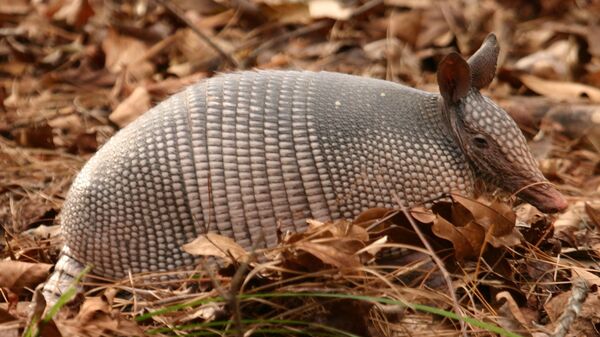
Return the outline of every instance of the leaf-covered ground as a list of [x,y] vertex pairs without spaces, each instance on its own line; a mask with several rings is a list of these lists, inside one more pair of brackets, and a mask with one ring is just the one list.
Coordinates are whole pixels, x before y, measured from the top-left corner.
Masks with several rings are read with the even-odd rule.
[[[1,0],[0,5],[0,221],[4,236],[0,266],[0,336],[19,336],[29,329],[43,336],[219,335],[468,336],[508,335],[535,336],[600,336],[599,298],[600,141],[600,2],[593,0],[525,0],[493,1],[373,0],[351,1],[325,0],[130,0]],[[486,92],[513,116],[526,135],[545,175],[566,195],[570,206],[564,214],[543,215],[529,205],[491,199],[470,200],[457,195],[429,210],[368,210],[357,218],[324,224],[311,221],[309,231],[282,236],[282,245],[268,252],[247,252],[222,236],[201,237],[184,248],[195,254],[218,256],[235,263],[217,272],[202,271],[182,282],[158,281],[150,275],[136,275],[113,284],[86,278],[89,291],[76,297],[48,322],[34,323],[28,313],[41,314],[43,307],[28,308],[34,296],[33,289],[46,278],[61,246],[55,222],[70,183],[85,161],[116,131],[155,104],[186,85],[222,72],[242,69],[271,68],[339,71],[399,82],[428,91],[437,91],[435,69],[442,57],[453,49],[470,56],[489,32],[496,32],[501,48],[497,77]],[[227,248],[229,253],[214,249],[214,243]],[[259,264],[253,257],[266,254]]]

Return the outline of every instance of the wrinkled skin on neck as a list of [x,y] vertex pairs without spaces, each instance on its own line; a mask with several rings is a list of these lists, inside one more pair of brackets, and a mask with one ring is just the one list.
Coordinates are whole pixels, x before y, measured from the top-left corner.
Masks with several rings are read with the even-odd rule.
[[467,95],[457,103],[449,105],[445,103],[444,108],[453,136],[467,157],[476,176],[482,180],[486,185],[490,185],[517,196],[533,205],[540,210],[547,213],[552,213],[564,210],[568,205],[561,193],[544,177],[530,151],[525,138],[513,119],[490,99],[481,95],[477,90],[471,89]]

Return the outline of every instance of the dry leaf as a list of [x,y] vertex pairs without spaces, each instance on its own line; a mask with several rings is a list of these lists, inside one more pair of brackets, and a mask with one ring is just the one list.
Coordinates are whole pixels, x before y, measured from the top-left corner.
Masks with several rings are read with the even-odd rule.
[[357,226],[364,227],[362,228],[367,228],[376,223],[387,216],[391,212],[394,210],[387,208],[370,208],[360,213],[354,220],[353,223]]
[[8,15],[20,15],[28,13],[31,9],[30,1],[24,0],[2,0],[0,3],[0,13]]
[[343,6],[342,2],[335,0],[311,0],[308,4],[308,9],[311,17],[315,19],[322,18],[329,18],[339,20],[346,20],[350,18],[352,14],[352,9]]
[[88,336],[93,337],[108,336],[143,336],[144,334],[134,321],[127,320],[122,316],[112,313],[111,308],[105,297],[86,297],[85,301],[82,305],[78,314],[71,320],[57,322],[61,331],[67,335]]
[[388,237],[386,236],[382,236],[382,237],[376,240],[367,246],[363,248],[356,252],[356,255],[359,255],[365,252],[372,256],[378,255],[376,254],[383,249],[384,249],[384,245],[388,242]]
[[95,14],[93,9],[89,4],[88,0],[67,0],[60,4],[60,8],[54,13],[53,18],[56,20],[67,22],[66,23],[77,28],[82,26],[86,24],[90,18]]
[[546,303],[544,304],[544,308],[547,314],[550,321],[555,322],[559,316],[563,313],[569,299],[571,295],[571,290],[564,292],[560,293],[553,297]]
[[[18,319],[12,315],[6,310],[0,307],[0,334],[4,337],[17,337],[21,336],[20,330],[20,326],[19,322],[16,322]],[[47,335],[50,337],[55,337],[51,335]],[[46,336],[45,334],[41,336]],[[9,324],[2,324],[7,323]]]
[[[212,61],[219,58],[219,54],[193,31],[189,28],[178,32],[175,41],[175,46],[183,55],[187,62],[179,62],[173,59],[167,71],[170,73],[176,74],[180,77],[188,76],[198,71],[206,72],[206,65]],[[218,36],[212,36],[211,30],[203,30],[203,33],[210,37],[211,41],[217,45],[226,52],[233,49],[230,42],[223,40]]]
[[49,272],[53,265],[41,263],[32,263],[17,261],[6,260],[4,261],[0,261],[0,287],[9,289],[17,294],[25,287],[33,288],[39,284],[45,281],[48,276]]
[[585,202],[585,209],[586,213],[594,225],[595,225],[596,229],[600,229],[600,209],[593,207],[589,202]]
[[[361,227],[364,223],[359,226],[348,221],[342,220],[331,222],[323,222],[312,220],[307,220],[309,226],[305,232],[299,233],[294,233],[283,239],[283,243],[286,248],[283,252],[283,256],[285,256],[284,263],[291,264],[290,268],[296,268],[300,266],[309,270],[313,270],[316,268],[322,268],[323,263],[339,268],[354,268],[360,266],[361,257],[368,261],[372,256],[365,249],[369,239],[369,235],[365,228]],[[376,250],[381,248],[372,245],[371,249]],[[367,219],[364,215],[362,219]]]
[[556,233],[558,234],[562,232],[569,232],[577,230],[578,226],[580,222],[580,217],[579,213],[584,206],[583,203],[578,202],[573,205],[565,212],[560,214],[555,221],[553,226]]
[[414,207],[416,208],[412,208],[409,212],[412,217],[416,220],[422,223],[432,223],[436,220],[437,216],[430,210],[423,207]]
[[600,25],[596,24],[597,25],[591,25],[586,27],[585,32],[586,30],[586,38],[588,42],[588,49],[589,53],[597,57],[600,57],[600,44],[597,43],[598,39],[600,35]]
[[139,86],[123,101],[115,109],[110,115],[109,118],[112,122],[116,124],[121,128],[122,128],[151,108],[151,98],[145,87]]
[[266,13],[271,20],[275,20],[284,24],[309,24],[312,20],[307,3],[301,2],[296,3],[294,2],[285,2],[285,3],[270,5],[269,8],[273,10]]
[[386,5],[398,7],[402,7],[415,9],[420,8],[428,8],[432,7],[432,4],[433,0],[383,0]]
[[60,330],[57,326],[54,320],[50,320],[50,321],[43,323],[38,323],[38,329],[40,329],[40,336],[47,337],[62,337],[63,335]]
[[455,256],[457,260],[462,260],[479,256],[479,253],[485,237],[485,232],[483,228],[473,223],[469,224],[468,229],[465,227],[457,227],[439,215],[433,223],[432,231],[435,235],[441,238],[444,238],[452,243],[455,251]]
[[489,206],[475,200],[456,194],[452,194],[453,199],[466,208],[470,212],[477,223],[481,225],[487,230],[493,228],[492,234],[495,236],[500,236],[510,234],[515,225],[516,216],[510,207],[503,203],[493,203]]
[[122,71],[126,68],[138,79],[143,79],[153,72],[154,66],[144,59],[148,48],[144,43],[131,37],[119,35],[117,32],[111,29],[102,43],[102,49],[106,56],[106,68],[113,73],[118,73]]
[[579,83],[544,80],[535,76],[525,74],[518,77],[523,83],[523,84],[533,91],[546,97],[562,101],[573,102],[577,102],[582,100],[582,98],[586,98],[593,102],[600,102],[600,89]]
[[348,268],[356,268],[360,267],[360,260],[358,256],[344,252],[332,245],[323,244],[311,242],[298,242],[294,244],[294,248],[304,251],[316,257],[320,260],[325,263],[341,269]]
[[[496,294],[496,300],[500,301],[503,299],[506,301],[503,306],[507,310],[503,310],[505,314],[505,319],[507,318],[513,321],[513,327],[517,327],[520,331],[523,327],[527,327],[529,322],[524,316],[518,305],[513,297],[510,292],[506,291],[502,291]],[[514,329],[510,331],[515,331]]]
[[599,333],[596,325],[600,320],[600,313],[598,309],[600,306],[600,300],[596,292],[588,296],[583,305],[575,321],[570,327],[568,336],[595,336]]
[[203,79],[207,77],[207,73],[197,73],[181,78],[172,78],[164,80],[158,83],[152,83],[145,86],[146,90],[150,93],[155,97],[165,97],[169,95],[174,94],[182,90],[186,86],[196,83]]
[[570,266],[573,275],[572,276],[575,280],[575,278],[579,278],[583,280],[590,286],[595,285],[593,286],[600,287],[600,277],[596,274],[581,267],[575,266]]
[[232,239],[224,236],[212,233],[208,233],[200,236],[191,242],[184,245],[182,247],[184,251],[192,255],[205,256],[214,256],[226,259],[233,258],[236,262],[246,258],[249,254],[243,248]]
[[529,74],[541,77],[546,79],[561,80],[567,80],[571,78],[571,68],[578,62],[578,47],[574,40],[561,40],[556,42],[546,49],[538,51],[523,58],[515,63],[516,69],[526,72]]
[[415,10],[411,11],[401,11],[403,12],[394,11],[389,19],[389,27],[391,34],[408,43],[411,45],[415,45],[417,41],[421,28],[422,20],[422,11]]
[[24,146],[51,149],[55,148],[54,139],[53,128],[46,123],[42,123],[30,127],[18,129],[12,132],[19,144]]
[[334,238],[353,239],[361,241],[366,241],[370,238],[365,228],[358,226],[354,225],[350,222],[341,220],[343,221],[337,221],[330,223],[326,223],[322,229],[333,236]]

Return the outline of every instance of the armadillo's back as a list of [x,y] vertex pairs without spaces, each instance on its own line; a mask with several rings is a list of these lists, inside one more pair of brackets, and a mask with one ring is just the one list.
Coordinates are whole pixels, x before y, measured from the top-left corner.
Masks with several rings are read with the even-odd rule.
[[471,174],[465,159],[444,130],[437,108],[437,97],[388,82],[330,73],[264,71],[239,73],[217,77],[191,87],[160,104],[113,137],[90,161],[76,179],[65,203],[62,215],[62,226],[71,255],[82,262],[94,264],[96,274],[114,277],[123,277],[128,272],[166,270],[191,265],[194,259],[181,251],[180,246],[207,231],[215,231],[233,238],[247,249],[262,236],[268,245],[276,243],[279,223],[282,231],[304,227],[306,218],[326,219],[353,216],[367,207],[395,205],[390,194],[395,190],[408,205],[425,201],[451,190],[472,191]]

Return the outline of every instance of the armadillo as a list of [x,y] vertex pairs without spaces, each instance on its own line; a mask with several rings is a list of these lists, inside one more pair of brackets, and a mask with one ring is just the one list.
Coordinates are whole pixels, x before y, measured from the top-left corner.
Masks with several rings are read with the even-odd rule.
[[60,218],[65,244],[54,274],[46,285],[46,293],[55,293],[85,265],[92,265],[94,274],[111,278],[122,278],[130,272],[154,272],[190,268],[197,260],[180,247],[203,233],[214,232],[231,238],[247,249],[261,238],[267,248],[277,244],[278,231],[299,231],[306,227],[306,219],[327,220],[352,217],[371,207],[395,207],[394,192],[406,206],[425,205],[451,192],[474,195],[478,181],[518,196],[545,212],[558,212],[568,207],[565,198],[540,172],[521,132],[509,115],[479,91],[494,79],[499,47],[492,33],[468,62],[457,53],[450,53],[440,62],[437,73],[440,94],[430,93],[387,81],[329,72],[288,71],[248,71],[220,75],[190,86],[154,107],[115,135],[86,164],[70,188]]

